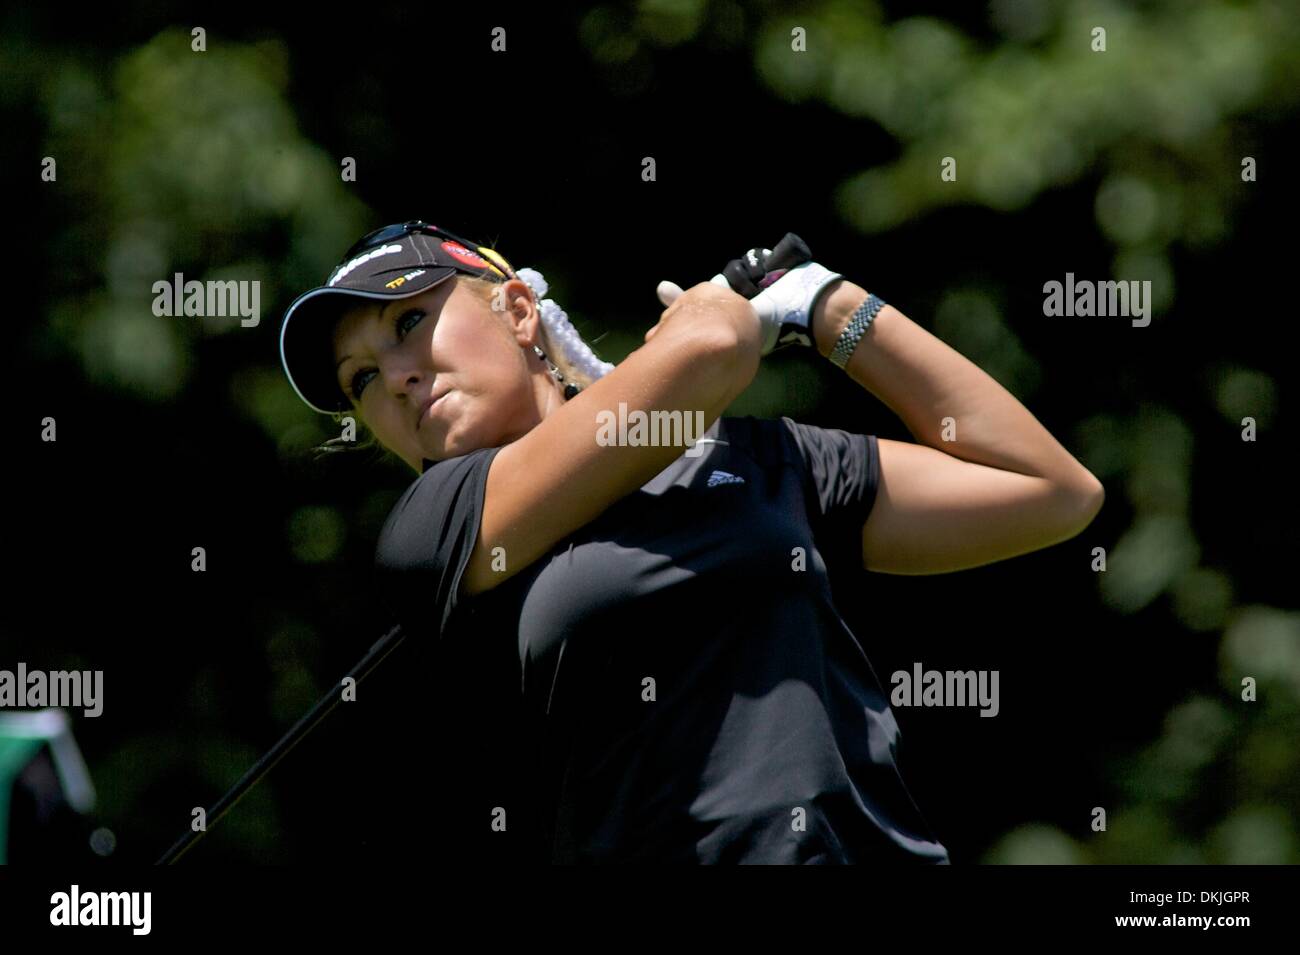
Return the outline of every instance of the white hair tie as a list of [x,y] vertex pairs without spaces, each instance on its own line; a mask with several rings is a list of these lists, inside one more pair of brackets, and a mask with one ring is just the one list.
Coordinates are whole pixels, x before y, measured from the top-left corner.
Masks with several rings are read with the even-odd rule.
[[540,271],[525,267],[516,270],[516,275],[530,287],[538,300],[543,324],[554,349],[558,349],[572,367],[594,381],[615,369],[614,364],[600,360],[577,331],[562,308],[552,299],[544,298],[549,288],[548,284]]

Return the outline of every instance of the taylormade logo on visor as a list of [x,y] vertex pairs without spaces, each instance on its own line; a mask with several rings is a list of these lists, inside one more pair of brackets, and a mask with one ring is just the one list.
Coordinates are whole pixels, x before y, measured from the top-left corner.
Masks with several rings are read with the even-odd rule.
[[333,286],[357,267],[364,263],[380,256],[402,251],[403,247],[399,244],[392,244],[379,247],[355,258],[342,266],[328,282],[328,286]]

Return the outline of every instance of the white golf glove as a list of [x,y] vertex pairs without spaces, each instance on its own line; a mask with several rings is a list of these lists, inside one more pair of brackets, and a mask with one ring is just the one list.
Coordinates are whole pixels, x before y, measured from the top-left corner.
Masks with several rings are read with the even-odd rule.
[[[811,325],[813,314],[821,296],[833,282],[844,277],[815,262],[806,262],[788,270],[750,299],[758,315],[763,331],[761,354],[765,356],[775,350],[794,344],[815,348]],[[657,288],[658,299],[668,308],[684,291],[676,283],[662,281]],[[721,273],[712,277],[711,282],[730,288],[733,284]],[[751,250],[746,256],[761,256],[771,250]]]

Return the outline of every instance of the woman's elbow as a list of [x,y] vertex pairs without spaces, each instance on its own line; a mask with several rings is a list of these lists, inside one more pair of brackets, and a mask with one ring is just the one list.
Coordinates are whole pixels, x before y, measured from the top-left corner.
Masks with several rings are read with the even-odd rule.
[[1092,474],[1085,471],[1084,476],[1076,485],[1071,485],[1065,493],[1069,502],[1067,508],[1069,537],[1074,537],[1089,527],[1104,505],[1105,495],[1104,485]]

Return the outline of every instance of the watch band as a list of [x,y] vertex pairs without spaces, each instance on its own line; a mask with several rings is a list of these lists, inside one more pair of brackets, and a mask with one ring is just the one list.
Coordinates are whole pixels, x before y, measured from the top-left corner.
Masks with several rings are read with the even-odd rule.
[[838,368],[845,369],[850,358],[861,339],[880,310],[886,303],[872,292],[855,311],[849,322],[840,335],[828,357]]

